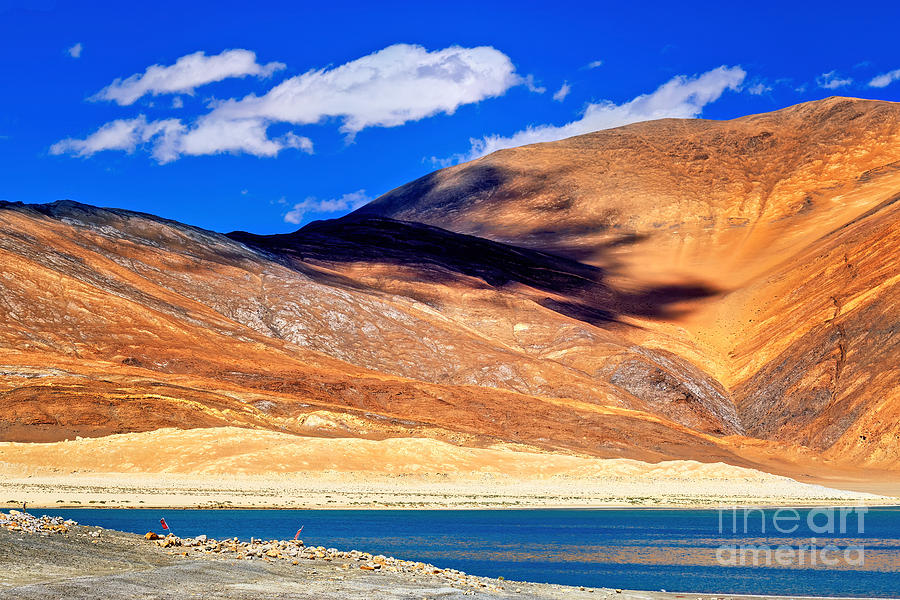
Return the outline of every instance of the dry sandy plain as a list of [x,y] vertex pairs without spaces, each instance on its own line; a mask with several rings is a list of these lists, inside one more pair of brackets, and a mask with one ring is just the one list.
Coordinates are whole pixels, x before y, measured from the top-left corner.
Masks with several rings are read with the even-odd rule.
[[653,464],[629,459],[608,459],[543,452],[535,448],[467,448],[425,438],[395,438],[377,441],[353,438],[320,438],[231,427],[189,430],[167,429],[51,443],[0,443],[0,505],[28,504],[35,507],[160,507],[421,508],[510,507],[715,506],[753,504],[892,503],[891,499],[876,494],[838,490],[732,465],[681,460]]

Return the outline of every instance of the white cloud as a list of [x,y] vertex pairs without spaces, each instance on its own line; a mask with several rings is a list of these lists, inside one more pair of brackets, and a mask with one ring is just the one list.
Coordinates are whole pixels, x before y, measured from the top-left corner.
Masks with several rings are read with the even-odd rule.
[[602,60],[596,60],[589,63],[584,67],[587,69],[594,69],[599,67],[603,65],[604,64]]
[[824,73],[815,79],[818,86],[827,89],[831,89],[831,90],[850,85],[854,80],[851,78],[843,78],[834,71],[829,71],[831,72]]
[[747,88],[747,92],[753,95],[761,95],[766,93],[772,91],[773,88],[761,82],[752,85]]
[[589,104],[581,118],[561,126],[547,125],[530,126],[508,137],[496,135],[470,140],[472,145],[469,153],[455,158],[459,160],[471,160],[498,150],[534,143],[554,141],[594,131],[616,127],[636,122],[666,118],[694,118],[700,115],[706,105],[718,99],[725,90],[738,90],[746,75],[745,71],[738,66],[732,67],[722,66],[694,77],[677,76],[661,86],[651,94],[645,94],[619,105],[606,101]]
[[307,153],[313,153],[313,144],[309,138],[298,136],[291,132],[274,139],[269,138],[267,132],[267,123],[260,119],[219,119],[208,116],[202,118],[190,128],[169,140],[161,140],[157,146],[154,155],[159,160],[159,154],[168,158],[164,162],[176,159],[182,155],[208,155],[224,153],[245,153],[262,157],[275,157],[282,149],[295,148]]
[[[104,125],[95,132],[83,140],[68,138],[54,144],[50,149],[51,154],[71,154],[85,157],[104,150],[118,150],[132,153],[136,148],[153,140],[157,141],[157,146],[163,146],[184,128],[178,119],[171,119],[148,122],[143,114],[136,118],[116,120]],[[154,155],[164,163],[164,150],[157,153],[154,149]]]
[[351,135],[371,126],[391,127],[443,113],[452,114],[461,106],[504,94],[511,86],[528,83],[526,79],[516,75],[514,66],[506,55],[491,47],[466,48],[455,46],[431,52],[418,45],[397,44],[332,69],[313,70],[286,80],[262,96],[249,95],[239,100],[232,99],[218,105],[209,116],[218,119],[263,119],[270,122],[286,122],[296,124],[312,124],[330,117],[340,118],[342,132]]
[[79,42],[66,49],[66,53],[71,57],[76,59],[80,58],[83,50],[83,45]]
[[304,136],[299,136],[292,132],[287,132],[277,140],[282,144],[284,148],[290,148],[297,149],[308,154],[313,154],[313,144],[311,140]]
[[179,96],[175,96],[172,101],[171,107],[174,109],[179,109],[183,107],[184,105],[182,98]]
[[313,153],[313,141],[290,132],[276,139],[268,138],[265,125],[261,121],[252,119],[225,122],[212,120],[206,120],[189,129],[178,119],[147,121],[143,114],[136,118],[117,120],[106,124],[84,139],[67,138],[51,146],[50,154],[69,154],[86,157],[105,150],[117,150],[132,153],[138,148],[146,147],[157,162],[166,163],[176,160],[183,155],[203,155],[242,152],[259,156],[274,156],[286,148],[295,148],[307,153]]
[[373,198],[367,195],[364,189],[354,192],[345,194],[339,198],[335,199],[322,200],[310,197],[299,203],[294,204],[290,211],[284,215],[284,222],[294,224],[300,224],[307,213],[330,213],[340,211],[347,211],[356,209],[371,201]]
[[[512,86],[522,85],[541,93],[531,77],[520,78],[508,56],[491,47],[464,48],[456,46],[431,52],[420,46],[397,44],[332,69],[312,70],[284,81],[262,96],[250,95],[213,104],[210,112],[187,124],[176,118],[148,123],[145,118],[110,122],[83,140],[69,138],[53,145],[50,152],[88,156],[102,150],[134,151],[137,147],[147,147],[158,162],[169,162],[185,155],[204,155],[228,152],[270,157],[289,147],[311,154],[314,146],[310,139],[291,132],[277,138],[268,137],[268,128],[275,123],[313,124],[331,117],[340,119],[342,132],[350,136],[369,126],[393,127],[441,113],[451,114],[460,106],[503,94]],[[183,57],[170,67],[151,66],[146,72],[112,84],[97,95],[129,105],[146,93],[192,93],[195,86],[226,77],[267,73],[284,65],[275,62],[263,67],[255,63],[255,55],[245,50],[233,50],[208,58],[201,52]]]
[[561,102],[565,99],[571,90],[571,86],[565,81],[560,88],[552,96],[553,100]]
[[540,86],[536,84],[534,76],[531,73],[522,79],[522,82],[530,92],[541,94],[546,93],[546,87]]
[[117,79],[97,93],[92,99],[113,101],[121,105],[130,105],[146,94],[158,95],[172,93],[192,94],[197,87],[229,78],[251,76],[266,77],[286,66],[282,63],[272,62],[265,65],[257,64],[255,52],[241,49],[226,50],[217,55],[207,56],[201,51],[181,57],[171,66],[152,65],[141,74],[135,74],[125,79]]
[[892,71],[876,76],[867,84],[871,87],[882,88],[887,86],[893,82],[893,81],[900,80],[900,68]]

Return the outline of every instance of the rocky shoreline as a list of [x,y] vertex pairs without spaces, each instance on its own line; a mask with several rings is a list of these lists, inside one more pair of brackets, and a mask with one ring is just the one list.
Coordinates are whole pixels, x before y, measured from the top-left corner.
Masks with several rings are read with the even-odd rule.
[[193,538],[161,537],[151,532],[143,536],[83,525],[59,517],[37,516],[15,510],[0,514],[0,600],[111,598],[160,600],[194,598],[234,599],[279,598],[331,598],[372,600],[480,598],[484,599],[527,598],[538,600],[618,599],[671,600],[678,598],[737,600],[745,597],[729,595],[681,594],[517,582],[474,576],[461,571],[354,550],[307,546],[300,540],[215,540],[202,535]]
[[294,566],[298,566],[301,560],[320,560],[325,562],[342,561],[341,568],[348,569],[357,568],[367,571],[380,571],[399,573],[416,573],[435,576],[446,581],[474,588],[483,588],[492,591],[501,591],[504,587],[495,584],[493,579],[472,576],[456,569],[443,569],[427,563],[404,560],[382,555],[376,555],[358,550],[342,551],[335,548],[326,548],[322,546],[306,546],[302,540],[252,540],[247,542],[234,538],[219,541],[203,535],[192,538],[181,538],[172,534],[162,537],[150,531],[144,537],[155,542],[161,548],[183,549],[182,556],[223,554],[239,560],[288,561]]

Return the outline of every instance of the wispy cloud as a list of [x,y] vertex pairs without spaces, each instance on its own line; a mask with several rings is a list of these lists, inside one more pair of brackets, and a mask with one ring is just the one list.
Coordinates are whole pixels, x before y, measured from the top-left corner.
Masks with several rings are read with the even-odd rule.
[[589,63],[584,67],[587,69],[594,69],[599,67],[603,65],[604,64],[603,60],[596,60]]
[[868,85],[871,87],[880,88],[886,87],[896,80],[900,80],[900,68],[892,71],[878,75],[871,80]]
[[842,77],[835,70],[822,74],[816,78],[816,84],[822,88],[832,90],[847,86],[853,83],[853,79],[848,77]]
[[562,102],[567,96],[571,90],[571,86],[565,81],[558,90],[554,93],[552,97],[554,101]]
[[89,156],[101,150],[118,150],[132,153],[140,146],[154,139],[165,139],[177,135],[183,127],[178,119],[171,119],[148,122],[143,114],[136,118],[115,120],[104,125],[85,139],[75,139],[69,138],[59,141],[50,148],[51,154],[72,154],[78,156]]
[[345,194],[339,198],[322,200],[314,197],[308,197],[304,201],[295,204],[284,216],[284,222],[292,224],[300,224],[308,213],[331,213],[341,211],[355,210],[374,199],[367,195],[363,188],[357,191]]
[[773,90],[772,87],[762,82],[758,82],[751,85],[746,88],[747,92],[753,95],[762,95]]
[[530,92],[535,93],[542,94],[546,92],[546,87],[537,84],[533,75],[529,74],[522,79],[522,82]]
[[506,137],[497,135],[488,136],[481,139],[472,139],[470,151],[466,154],[455,157],[456,161],[473,159],[501,149],[541,142],[555,141],[573,136],[642,121],[666,118],[694,118],[700,115],[706,105],[717,100],[725,90],[738,90],[746,75],[745,71],[739,66],[730,67],[722,66],[694,77],[678,76],[665,83],[652,93],[641,95],[628,102],[618,105],[608,101],[589,104],[579,119],[560,126],[550,125],[534,125]]
[[244,49],[226,50],[217,55],[207,56],[201,51],[180,57],[174,64],[168,66],[152,65],[142,73],[132,75],[124,79],[117,79],[94,95],[91,99],[113,101],[121,105],[130,105],[146,94],[156,95],[176,93],[192,95],[197,87],[230,78],[251,76],[267,77],[286,66],[282,63],[273,62],[263,65],[257,63],[255,53]]
[[[277,138],[268,137],[268,127],[278,122],[304,126],[335,117],[348,139],[367,127],[395,127],[442,113],[451,115],[461,106],[504,94],[512,86],[523,85],[536,92],[542,92],[530,77],[520,77],[508,56],[491,47],[464,48],[456,46],[434,51],[415,45],[397,44],[334,68],[313,70],[285,80],[261,96],[251,94],[239,99],[212,102],[208,113],[188,123],[173,119],[148,122],[142,117],[108,123],[84,139],[65,139],[52,146],[51,153],[85,156],[104,150],[123,150],[127,152],[146,147],[158,162],[171,162],[183,155],[217,154],[225,152],[272,156],[289,147],[312,153],[312,140],[291,132]],[[232,50],[211,58],[199,53],[180,58],[173,67],[149,67],[144,74],[117,81],[100,92],[97,96],[128,105],[147,93],[192,93],[195,87],[219,79],[250,74],[263,75],[283,66],[279,63],[257,65],[253,52]]]
[[83,50],[83,45],[79,42],[66,49],[66,53],[71,57],[76,59],[80,58]]
[[228,124],[212,122],[189,130],[179,119],[148,121],[143,114],[133,119],[119,119],[106,124],[84,139],[66,138],[52,145],[49,152],[54,155],[67,154],[83,157],[88,157],[100,151],[115,150],[131,153],[140,148],[146,148],[159,163],[168,163],[183,155],[199,155],[243,152],[260,156],[274,156],[286,148],[295,148],[308,153],[313,151],[312,140],[289,132],[280,138],[269,139],[264,125],[253,120],[236,121]]

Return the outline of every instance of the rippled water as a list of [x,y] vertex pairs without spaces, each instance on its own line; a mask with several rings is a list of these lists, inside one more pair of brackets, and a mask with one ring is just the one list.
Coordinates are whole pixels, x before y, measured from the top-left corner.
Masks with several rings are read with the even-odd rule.
[[[477,575],[562,584],[636,589],[722,593],[900,597],[900,508],[872,509],[862,515],[848,514],[844,532],[820,533],[828,514],[813,515],[815,530],[809,527],[809,510],[797,510],[797,531],[785,535],[774,530],[775,510],[748,512],[745,532],[743,511],[738,513],[698,510],[623,509],[619,510],[230,510],[64,509],[52,511],[80,522],[142,534],[150,530],[160,531],[159,520],[163,516],[176,534],[186,538],[204,533],[215,538],[291,538],[302,524],[305,543],[343,549],[356,549],[456,568]],[[730,547],[767,546],[774,550],[767,564],[764,553],[731,554]],[[773,553],[778,546],[792,547],[795,555],[779,564]],[[837,565],[810,564],[811,546],[818,557],[830,545],[825,557]],[[744,566],[721,563],[744,555]],[[794,521],[779,521],[782,531]]]

